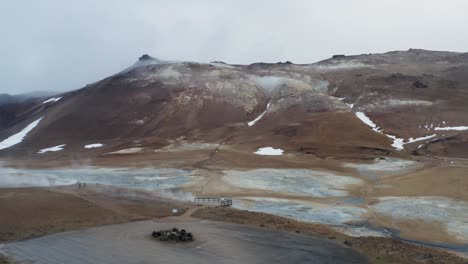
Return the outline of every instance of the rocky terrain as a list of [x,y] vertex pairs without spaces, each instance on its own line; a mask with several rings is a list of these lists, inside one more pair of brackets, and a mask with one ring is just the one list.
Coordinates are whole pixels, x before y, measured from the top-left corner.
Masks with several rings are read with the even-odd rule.
[[41,156],[36,153],[42,149],[63,145],[63,152],[82,152],[84,145],[98,143],[105,145],[108,152],[143,144],[152,148],[162,148],[181,138],[189,142],[199,141],[230,146],[251,151],[263,146],[282,148],[287,153],[299,153],[321,157],[339,157],[366,158],[408,154],[459,157],[466,157],[466,118],[468,93],[467,80],[468,55],[464,53],[439,52],[422,50],[410,50],[385,53],[353,56],[339,56],[313,64],[297,65],[290,62],[270,64],[230,65],[222,62],[204,63],[162,61],[146,55],[141,57],[136,64],[119,73],[75,91],[22,104],[2,104],[2,123],[0,127],[0,140],[4,140],[19,132],[35,121],[40,120],[36,127],[19,143],[1,151],[1,155]]
[[[468,163],[468,53],[412,50],[350,56],[339,55],[313,64],[275,63],[256,63],[249,65],[232,65],[221,62],[204,63],[165,61],[144,55],[133,65],[114,75],[80,89],[62,94],[0,104],[0,175],[0,188],[35,187],[68,186],[82,182],[95,186],[110,186],[120,188],[116,196],[127,200],[127,190],[145,190],[155,195],[186,202],[198,197],[231,197],[235,208],[248,211],[233,211],[235,215],[244,218],[241,222],[259,224],[255,217],[275,215],[319,226],[315,233],[327,230],[325,235],[338,236],[356,245],[377,263],[451,263],[452,258],[463,264],[465,260],[448,253],[432,253],[432,247],[462,255],[468,253],[468,178],[466,174]],[[201,211],[207,214],[203,218],[230,221],[219,211]],[[282,222],[275,228],[284,228],[289,225]],[[371,248],[373,243],[382,243],[382,247]]]

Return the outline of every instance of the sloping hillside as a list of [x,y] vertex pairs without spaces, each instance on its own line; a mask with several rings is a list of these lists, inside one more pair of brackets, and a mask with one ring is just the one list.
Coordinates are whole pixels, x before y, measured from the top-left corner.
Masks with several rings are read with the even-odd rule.
[[[54,97],[0,107],[0,155],[36,155],[42,149],[64,144],[63,151],[74,153],[82,151],[87,144],[98,143],[106,146],[106,152],[135,145],[135,141],[145,139],[151,148],[158,149],[182,139],[188,142],[222,143],[237,149],[249,151],[265,146],[281,148],[287,152],[318,156],[357,157],[371,158],[392,155],[422,154],[427,155],[460,155],[467,147],[466,142],[468,103],[468,54],[462,53],[411,50],[354,56],[339,56],[313,64],[297,65],[289,62],[272,64],[230,65],[222,62],[204,63],[163,61],[144,55],[132,66],[114,75],[78,90]],[[38,125],[29,131],[23,130],[38,119]],[[22,139],[14,136],[22,132],[27,132]]]

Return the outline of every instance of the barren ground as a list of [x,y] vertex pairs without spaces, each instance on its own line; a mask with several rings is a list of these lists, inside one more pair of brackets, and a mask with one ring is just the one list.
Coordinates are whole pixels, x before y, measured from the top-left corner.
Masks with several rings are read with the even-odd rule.
[[[102,186],[88,187],[86,191],[78,191],[75,185],[71,187],[51,188],[46,189],[36,188],[0,189],[0,206],[5,214],[0,220],[0,239],[4,242],[21,240],[64,231],[125,222],[165,217],[171,215],[171,209],[175,207],[182,212],[188,208],[192,208],[187,213],[196,212],[192,215],[198,218],[244,224],[289,231],[317,235],[325,239],[344,243],[354,249],[365,253],[373,263],[468,263],[463,259],[442,251],[413,245],[392,239],[382,238],[352,238],[337,232],[324,225],[305,223],[267,214],[250,212],[233,209],[208,207],[195,208],[190,205],[149,197],[144,193],[129,196],[124,189],[117,192],[124,195],[120,198],[115,196],[116,192]],[[176,216],[170,221],[178,221]]]

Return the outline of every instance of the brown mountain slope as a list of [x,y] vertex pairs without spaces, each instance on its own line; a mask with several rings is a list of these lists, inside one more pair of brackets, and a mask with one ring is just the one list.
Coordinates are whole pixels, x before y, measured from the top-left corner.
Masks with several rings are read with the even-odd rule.
[[[36,119],[44,117],[21,143],[0,151],[0,155],[34,155],[40,149],[66,143],[65,151],[80,152],[85,144],[100,142],[108,145],[108,151],[144,138],[156,138],[157,146],[161,147],[182,136],[189,141],[224,142],[237,148],[249,150],[264,146],[281,147],[289,152],[313,154],[321,157],[334,156],[383,156],[391,154],[409,153],[421,145],[464,133],[459,130],[437,130],[436,128],[468,125],[466,118],[468,111],[468,55],[464,53],[438,52],[419,50],[334,58],[313,64],[297,65],[290,63],[239,65],[230,65],[219,62],[205,64],[186,62],[167,62],[144,56],[133,66],[115,75],[76,91],[65,94],[59,101],[45,104],[41,101],[18,105],[8,111],[2,108],[0,142],[20,131]],[[378,134],[357,118],[354,112],[364,112],[383,132]],[[385,133],[400,139],[405,143],[403,152],[399,152],[392,145],[393,141]],[[437,149],[437,154],[463,151],[439,150],[455,146],[445,143]],[[412,143],[408,140],[426,136],[432,137]],[[425,148],[425,154],[432,155],[431,148]],[[263,114],[254,124],[249,122]]]

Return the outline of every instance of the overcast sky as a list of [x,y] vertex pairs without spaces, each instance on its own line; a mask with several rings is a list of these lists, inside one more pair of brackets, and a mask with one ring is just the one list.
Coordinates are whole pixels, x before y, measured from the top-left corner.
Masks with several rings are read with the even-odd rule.
[[16,94],[34,90],[63,91],[79,88],[119,71],[135,62],[138,56],[145,53],[163,59],[208,62],[214,60],[246,64],[259,61],[274,62],[289,60],[298,63],[313,62],[327,58],[334,54],[360,54],[419,48],[437,50],[468,51],[468,1],[464,0],[258,0],[102,0],[40,0],[16,0],[12,1],[0,0],[0,93]]

